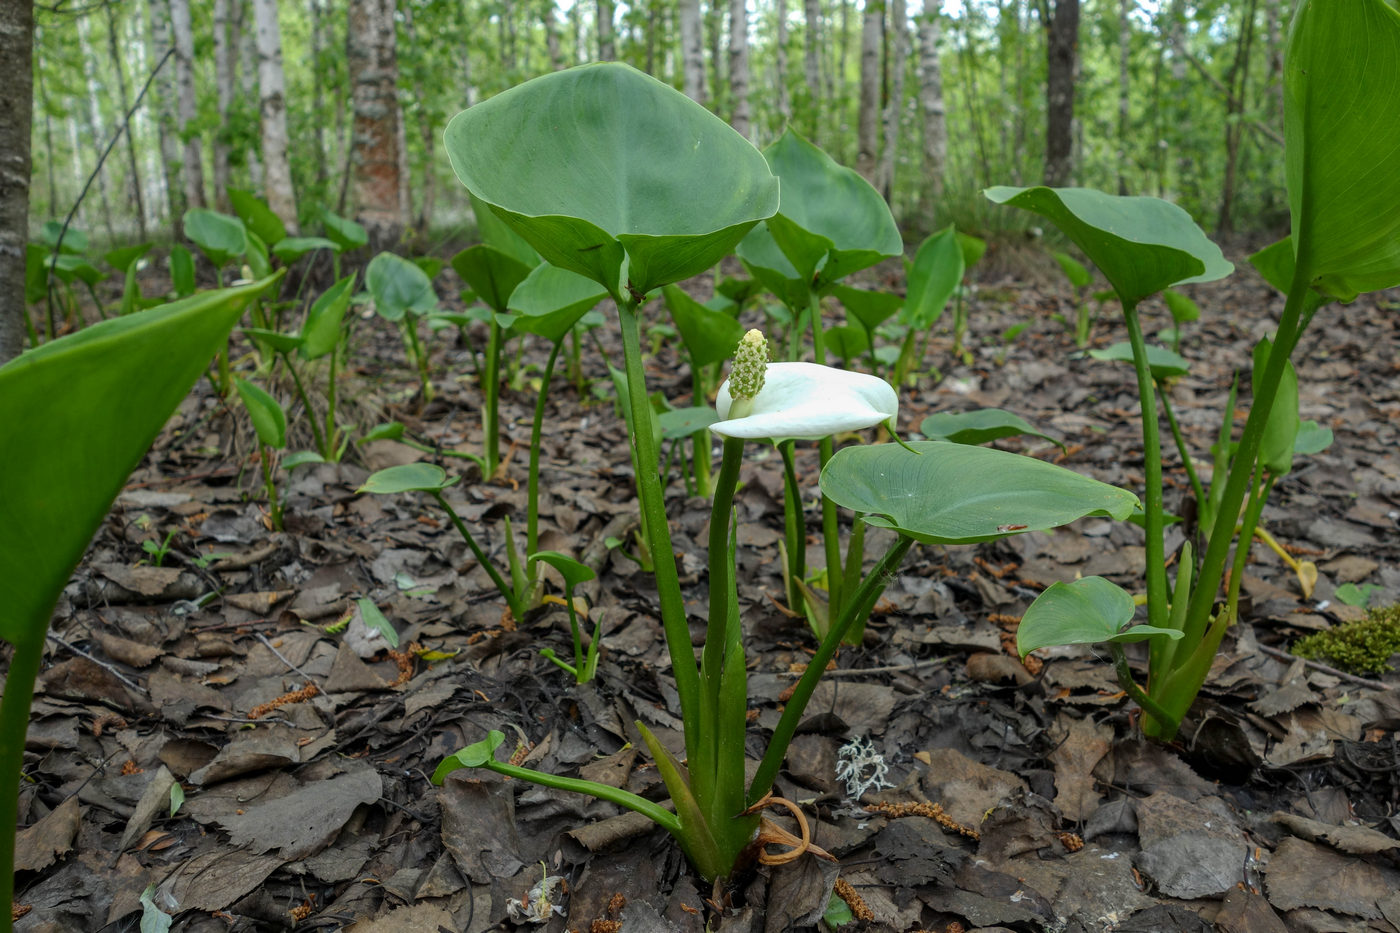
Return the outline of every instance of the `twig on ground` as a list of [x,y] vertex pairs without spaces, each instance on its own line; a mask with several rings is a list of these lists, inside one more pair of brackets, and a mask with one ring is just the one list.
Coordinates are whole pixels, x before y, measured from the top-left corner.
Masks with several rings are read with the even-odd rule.
[[319,681],[313,676],[308,674],[302,670],[277,650],[268,638],[260,632],[254,632],[254,634],[263,645],[273,652],[275,656],[285,664],[293,671],[305,678],[309,683],[313,683],[320,687]]
[[127,686],[145,695],[149,695],[148,691],[137,683],[126,676],[112,664],[99,659],[69,643],[51,632],[47,632],[46,637],[74,654],[82,657],[97,665],[110,673]]
[[1265,645],[1259,645],[1260,649],[1266,654],[1277,659],[1292,662],[1302,660],[1307,667],[1316,671],[1340,678],[1349,682],[1375,689],[1384,690],[1392,689],[1392,685],[1376,680],[1355,675],[1318,661],[1302,658],[1280,649]]

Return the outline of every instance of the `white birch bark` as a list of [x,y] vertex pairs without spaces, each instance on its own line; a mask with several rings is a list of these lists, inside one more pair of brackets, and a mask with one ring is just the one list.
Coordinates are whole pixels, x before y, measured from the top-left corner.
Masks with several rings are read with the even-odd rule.
[[290,234],[297,231],[297,212],[288,154],[289,144],[286,114],[285,79],[277,5],[277,0],[254,0],[260,96],[261,131],[264,168],[265,196],[270,208],[282,221]]
[[357,220],[369,230],[371,250],[380,250],[396,244],[406,221],[402,195],[400,141],[403,137],[402,118],[397,95],[395,0],[350,0],[348,9],[347,62],[353,86],[353,118],[351,168],[351,192]]
[[0,365],[17,356],[23,348],[26,257],[31,166],[31,141],[34,27],[32,2],[0,3],[0,80],[7,92],[0,96]]
[[[242,99],[249,102],[261,99],[258,84],[257,57],[255,29],[250,27],[251,5],[255,0],[235,0],[237,7],[232,34],[238,37],[238,78]],[[245,153],[245,163],[249,169],[250,187],[254,190],[262,189],[264,182],[264,171],[260,154],[261,146],[250,142]]]
[[885,9],[884,0],[865,0],[861,37],[860,80],[857,125],[857,145],[856,170],[878,188],[879,146],[878,130],[880,111],[881,51]]
[[884,134],[879,186],[888,201],[892,200],[896,167],[896,157],[899,150],[899,134],[904,112],[904,92],[905,72],[910,51],[910,44],[906,0],[890,0],[889,14],[893,37],[889,70],[889,97],[883,114]]
[[736,131],[747,138],[752,136],[751,116],[749,96],[750,74],[748,46],[748,17],[746,0],[730,0],[729,69],[730,100],[732,111],[730,123]]
[[616,59],[614,18],[615,10],[613,0],[597,0],[597,18],[596,23],[599,57],[599,61],[611,61]]
[[820,41],[822,27],[821,0],[804,0],[804,75],[808,96],[808,101],[806,134],[811,142],[820,146],[819,138],[822,112],[822,91]]
[[231,182],[230,156],[231,150],[228,139],[229,120],[234,96],[234,48],[232,44],[232,0],[213,0],[214,59],[216,98],[220,126],[213,139],[212,150],[213,197],[219,211],[232,212],[227,189]]
[[940,30],[938,0],[925,0],[924,10],[919,20],[919,105],[922,127],[923,180],[920,189],[920,213],[929,230],[933,227],[933,215],[943,190],[947,148],[946,116],[942,88],[941,64],[938,45]]
[[787,16],[787,0],[775,0],[776,27],[774,57],[775,95],[776,109],[782,126],[786,126],[792,120],[792,110],[787,87],[787,49],[788,39]]
[[684,94],[702,105],[706,103],[705,70],[702,27],[699,0],[678,0],[679,29],[680,33]]
[[[182,239],[182,219],[185,208],[183,185],[180,170],[180,159],[175,130],[175,87],[173,62],[167,61],[156,79],[156,103],[158,136],[162,177],[165,187],[165,199],[176,240]],[[169,8],[165,0],[147,0],[148,41],[151,48],[150,60],[159,62],[170,47]]]
[[183,157],[181,168],[187,207],[201,207],[206,205],[204,186],[201,137],[192,125],[197,118],[197,103],[193,69],[194,44],[189,0],[169,0],[170,21],[175,49],[175,79],[177,95],[177,130],[183,141]]

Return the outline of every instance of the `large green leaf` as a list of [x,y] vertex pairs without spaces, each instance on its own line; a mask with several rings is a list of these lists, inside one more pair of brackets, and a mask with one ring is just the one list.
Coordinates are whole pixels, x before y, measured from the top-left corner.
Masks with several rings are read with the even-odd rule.
[[854,319],[869,334],[901,308],[904,302],[900,297],[886,292],[861,289],[845,285],[837,285],[830,288],[830,293],[840,301],[848,313],[848,319]]
[[957,444],[979,445],[1002,438],[1016,436],[1032,436],[1048,440],[1065,450],[1063,442],[1043,433],[1015,414],[1001,409],[987,408],[958,413],[948,412],[934,414],[925,418],[919,428],[920,433],[933,440],[946,440]]
[[798,309],[805,308],[810,294],[810,285],[800,275],[775,240],[767,221],[755,226],[737,246],[735,252],[755,280],[790,308]]
[[465,249],[454,255],[451,261],[452,266],[483,303],[498,313],[506,313],[510,297],[516,288],[530,273],[533,267],[522,262],[510,254],[488,245],[480,244]]
[[205,208],[192,208],[184,213],[183,224],[186,236],[199,247],[216,267],[222,267],[245,253],[248,248],[247,231],[242,221],[235,217]]
[[272,252],[283,264],[290,264],[296,261],[306,254],[318,249],[330,249],[339,253],[339,248],[332,240],[321,237],[285,237],[272,245]]
[[411,491],[438,492],[455,484],[461,477],[448,477],[445,470],[435,464],[416,462],[386,468],[371,475],[357,491],[361,493],[384,494],[394,494]]
[[271,284],[267,281],[237,288],[209,292],[138,314],[105,321],[36,348],[0,368],[0,499],[0,638],[32,647],[41,642],[52,606],[125,480],[165,422],[225,340],[250,300]]
[[938,320],[962,279],[965,269],[964,253],[958,242],[956,229],[950,225],[942,230],[929,236],[921,245],[907,273],[907,293],[902,320],[910,326],[922,330],[928,329]]
[[869,523],[891,528],[922,542],[933,544],[966,544],[1055,527],[1089,515],[1109,515],[1122,521],[1131,514],[1138,500],[1133,494],[1045,462],[999,450],[924,440],[905,447],[893,444],[847,447],[838,452],[821,472],[821,490],[838,505],[864,513]]
[[251,192],[229,186],[227,191],[231,205],[248,230],[258,236],[269,247],[274,247],[287,237],[285,225],[266,203]]
[[365,227],[352,220],[341,217],[327,210],[322,210],[322,216],[327,236],[335,245],[338,252],[342,252],[360,248],[368,245],[368,233]]
[[400,321],[406,313],[425,314],[437,308],[438,300],[428,276],[419,266],[392,253],[382,252],[368,264],[365,273],[366,286],[374,299],[377,312],[388,321]]
[[515,330],[536,334],[554,343],[559,343],[583,316],[607,296],[606,290],[593,280],[542,261],[511,294],[508,303],[509,310],[518,314],[513,323]]
[[489,205],[483,202],[469,191],[468,194],[477,225],[477,229],[483,243],[509,255],[527,267],[534,268],[540,264],[542,258],[528,243],[496,214]]
[[1135,612],[1135,604],[1132,596],[1120,587],[1102,577],[1092,576],[1068,583],[1056,582],[1045,590],[1025,612],[1017,631],[1017,649],[1022,658],[1037,648],[1068,645],[1139,641],[1156,636],[1179,639],[1183,636],[1180,631],[1146,625],[1129,626]]
[[789,128],[762,153],[781,182],[781,201],[777,215],[768,221],[775,240],[804,280],[812,282],[819,273],[823,287],[889,257],[903,254],[903,242],[885,199],[858,173],[841,165]]
[[1400,284],[1400,100],[1400,10],[1385,0],[1306,0],[1297,9],[1286,52],[1284,88],[1287,185],[1297,263],[1321,291],[1341,299]]
[[317,298],[308,313],[300,333],[302,339],[301,356],[308,360],[317,359],[331,352],[340,341],[342,323],[353,296],[353,284],[355,276],[351,274],[339,280]]
[[997,186],[983,192],[989,200],[1026,209],[1048,218],[1070,237],[1107,278],[1123,301],[1133,304],[1171,285],[1217,280],[1233,272],[1233,265],[1224,259],[1219,247],[1210,241],[1184,210],[1158,198],[1115,196],[1084,188],[1015,187]]
[[663,290],[663,296],[694,366],[701,367],[729,359],[745,331],[742,325],[733,317],[723,312],[711,310],[693,299],[677,285],[668,285]]
[[445,134],[446,149],[458,178],[549,262],[593,279],[620,297],[628,286],[640,294],[704,271],[729,252],[756,222],[772,215],[778,206],[778,184],[759,153],[723,121],[671,87],[620,63],[599,63],[545,75],[492,97],[451,119]]

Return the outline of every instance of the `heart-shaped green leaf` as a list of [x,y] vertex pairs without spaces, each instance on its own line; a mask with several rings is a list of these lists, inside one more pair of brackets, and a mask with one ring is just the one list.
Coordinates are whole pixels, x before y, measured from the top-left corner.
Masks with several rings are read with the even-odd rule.
[[331,239],[320,237],[285,237],[272,245],[272,253],[283,263],[289,265],[309,253],[318,249],[329,249],[339,252],[337,245]]
[[825,335],[827,352],[840,359],[849,363],[870,350],[870,338],[863,328],[849,325],[827,328]]
[[657,420],[661,430],[661,436],[665,439],[674,439],[689,436],[717,422],[719,418],[716,410],[708,406],[695,406],[664,411],[658,414]]
[[1294,444],[1293,451],[1295,455],[1311,455],[1319,453],[1330,447],[1334,440],[1334,433],[1330,427],[1323,426],[1315,421],[1308,420],[1301,422]]
[[131,266],[153,247],[150,242],[136,245],[114,249],[104,254],[103,260],[124,275]]
[[84,231],[71,226],[64,230],[64,226],[61,222],[54,220],[49,220],[42,226],[41,235],[44,243],[52,249],[58,249],[62,234],[61,249],[62,253],[83,253],[88,249],[89,239]]
[[308,312],[301,331],[302,344],[301,353],[303,359],[310,360],[319,359],[332,351],[340,341],[341,325],[349,306],[353,293],[354,274],[339,280],[317,298]]
[[282,406],[268,393],[262,388],[239,377],[234,377],[234,383],[239,396],[248,411],[256,433],[261,443],[274,449],[282,449],[286,444],[286,417]]
[[237,218],[207,208],[192,208],[184,214],[183,223],[186,236],[199,247],[216,267],[222,267],[246,253],[248,246],[247,231],[242,221]]
[[1123,301],[1133,305],[1170,285],[1217,280],[1231,273],[1233,267],[1184,210],[1158,198],[1113,196],[1092,189],[1035,187],[1019,188],[1000,186],[987,189],[983,194],[996,203],[1008,204],[1038,213],[1056,224],[1104,274]]
[[541,257],[529,244],[494,212],[491,207],[469,191],[468,194],[477,226],[477,230],[483,243],[509,255],[524,265],[533,269],[541,263]]
[[1400,150],[1394,129],[1400,125],[1400,10],[1385,0],[1307,0],[1297,8],[1286,52],[1284,84],[1287,185],[1297,263],[1322,292],[1347,301],[1359,293],[1400,285]]
[[778,184],[759,153],[724,122],[680,92],[626,65],[610,62],[578,67],[543,76],[490,98],[451,119],[445,134],[446,149],[459,179],[549,262],[596,280],[619,298],[627,287],[640,294],[704,271],[728,253],[755,222],[772,215],[778,206]]
[[1067,583],[1057,582],[1045,590],[1025,612],[1017,631],[1017,650],[1022,658],[1038,648],[1067,645],[1141,641],[1156,636],[1177,639],[1183,637],[1180,631],[1146,625],[1129,626],[1135,612],[1134,598],[1119,586],[1101,577],[1093,576]]
[[1093,283],[1092,275],[1086,267],[1068,254],[1061,251],[1056,251],[1051,254],[1066,277],[1074,288],[1087,288]]
[[388,321],[400,321],[406,313],[423,315],[437,308],[438,300],[428,276],[419,266],[392,253],[382,252],[371,261],[365,271],[365,284],[374,299],[377,312]]
[[432,782],[436,785],[441,785],[448,774],[461,768],[471,768],[480,767],[493,760],[495,751],[505,740],[504,734],[496,730],[490,730],[486,739],[463,748],[439,764],[432,777]]
[[284,469],[289,471],[296,467],[305,465],[325,463],[326,459],[318,452],[311,450],[302,450],[288,455],[281,460],[280,466]]
[[762,152],[772,171],[781,181],[781,201],[777,215],[768,221],[772,235],[804,281],[814,282],[819,273],[821,288],[890,257],[903,254],[903,242],[885,199],[858,172],[840,165],[790,128]]
[[336,244],[337,251],[343,252],[360,248],[368,245],[368,233],[365,227],[354,221],[337,215],[327,210],[322,210],[322,217],[327,237]]
[[778,245],[767,222],[755,226],[736,247],[736,253],[754,279],[790,308],[801,309],[806,307],[810,292],[808,281],[803,279]]
[[583,316],[607,296],[606,290],[594,281],[571,271],[541,261],[509,296],[508,308],[517,314],[513,324],[516,330],[539,335],[553,343],[559,343]]
[[452,266],[483,303],[498,313],[507,313],[510,297],[517,287],[530,273],[533,269],[507,253],[490,246],[479,244],[460,251],[452,259]]
[[1052,528],[1089,515],[1108,515],[1122,521],[1131,514],[1138,500],[1133,494],[1045,462],[999,450],[933,441],[912,442],[909,449],[894,444],[848,447],[835,454],[821,473],[821,490],[840,506],[867,513],[866,520],[930,544],[967,544]]
[[265,281],[242,287],[210,292],[141,313],[99,323],[31,350],[0,368],[0,478],[0,526],[0,606],[0,638],[32,648],[41,643],[53,604],[129,473],[230,332],[250,300],[272,284]]
[[903,306],[904,302],[900,297],[886,292],[869,290],[839,284],[830,288],[828,292],[840,301],[848,313],[848,319],[854,319],[869,335]]
[[744,332],[742,325],[731,315],[707,308],[692,298],[677,285],[668,285],[661,291],[694,367],[703,367],[729,359]]
[[1198,320],[1200,316],[1200,309],[1197,303],[1188,296],[1180,292],[1167,288],[1163,293],[1163,299],[1175,323],[1179,324]]
[[1015,436],[1030,436],[1042,438],[1066,449],[1061,441],[1039,431],[1018,416],[1005,410],[989,408],[957,413],[951,412],[939,413],[925,417],[918,430],[930,440],[944,440],[959,444],[972,445],[981,445],[1001,438]]
[[[1185,358],[1166,348],[1154,345],[1146,345],[1149,370],[1154,380],[1164,380],[1182,377],[1189,372],[1190,364]],[[1089,355],[1096,360],[1124,362],[1132,366],[1134,359],[1131,345],[1126,342],[1119,342],[1107,348],[1090,350]]]
[[356,493],[394,494],[411,491],[437,492],[454,485],[460,477],[448,477],[444,469],[434,464],[417,462],[390,467],[372,474]]
[[538,562],[546,563],[560,573],[568,587],[572,588],[582,583],[596,578],[596,574],[592,569],[573,558],[561,552],[550,550],[545,550],[531,554],[526,563],[531,564]]
[[942,230],[927,237],[921,245],[908,269],[905,307],[901,319],[910,326],[922,330],[928,329],[938,320],[962,279],[965,270],[964,255],[957,239],[955,227],[950,225]]
[[288,236],[282,221],[265,202],[248,191],[232,187],[227,189],[231,205],[237,215],[244,223],[248,231],[257,235],[268,247],[274,247]]

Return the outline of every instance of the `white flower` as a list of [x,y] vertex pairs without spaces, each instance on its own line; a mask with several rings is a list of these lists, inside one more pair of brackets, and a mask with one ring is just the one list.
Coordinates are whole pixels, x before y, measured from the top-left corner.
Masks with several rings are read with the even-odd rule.
[[747,439],[819,439],[842,432],[864,429],[895,419],[899,410],[895,389],[876,376],[805,362],[768,363],[763,389],[746,405],[737,406],[736,416],[747,407],[742,416],[728,421],[734,402],[727,379],[720,389],[715,403],[720,420],[709,429],[723,436]]

